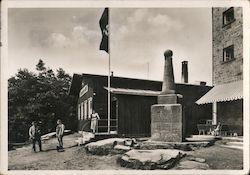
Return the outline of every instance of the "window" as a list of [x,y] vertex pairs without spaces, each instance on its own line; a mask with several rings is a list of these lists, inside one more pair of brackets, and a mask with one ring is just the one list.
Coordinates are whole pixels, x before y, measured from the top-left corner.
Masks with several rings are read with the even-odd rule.
[[232,45],[223,49],[223,62],[227,62],[230,61],[234,59],[234,46]]
[[235,20],[234,15],[234,8],[232,7],[230,8],[224,12],[223,13],[223,26],[227,25],[231,23]]
[[88,100],[88,118],[91,118],[92,110],[92,98],[91,96]]
[[78,120],[80,120],[81,114],[81,107],[79,103],[78,105]]
[[84,103],[84,118],[86,121],[87,117],[87,100],[85,100]]
[[81,102],[81,120],[83,120],[83,114],[84,116],[83,109],[83,102]]

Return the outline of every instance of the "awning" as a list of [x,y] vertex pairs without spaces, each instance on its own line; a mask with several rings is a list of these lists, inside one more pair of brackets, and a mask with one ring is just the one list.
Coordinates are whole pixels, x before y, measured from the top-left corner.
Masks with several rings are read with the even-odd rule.
[[[132,95],[147,96],[157,96],[162,92],[160,91],[144,90],[136,89],[132,89],[116,88],[112,88],[111,86],[110,91],[111,93],[118,94]],[[109,89],[107,87],[103,87],[107,90]]]
[[243,80],[235,82],[224,84],[218,85],[214,87],[202,97],[198,100],[195,102],[198,104],[206,104],[216,102],[232,101],[235,100],[243,99]]

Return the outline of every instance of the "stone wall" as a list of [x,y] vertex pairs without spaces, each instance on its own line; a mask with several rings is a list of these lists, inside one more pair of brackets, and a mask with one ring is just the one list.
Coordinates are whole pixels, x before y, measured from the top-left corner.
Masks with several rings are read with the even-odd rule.
[[[216,85],[241,80],[243,79],[243,28],[242,7],[234,7],[234,13],[235,21],[228,25],[223,26],[223,12],[229,8],[212,8],[212,14],[213,46],[213,84]],[[234,46],[234,58],[236,59],[227,62],[223,62],[223,49],[233,44]]]

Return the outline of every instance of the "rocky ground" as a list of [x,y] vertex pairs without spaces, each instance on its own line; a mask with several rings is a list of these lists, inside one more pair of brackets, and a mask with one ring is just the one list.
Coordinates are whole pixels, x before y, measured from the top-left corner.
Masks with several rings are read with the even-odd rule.
[[[10,170],[126,170],[129,168],[121,167],[117,160],[121,158],[121,154],[103,155],[94,155],[87,153],[84,147],[79,147],[75,141],[79,135],[77,134],[72,134],[64,137],[65,148],[65,152],[57,152],[56,147],[58,141],[54,138],[49,140],[43,143],[43,152],[34,153],[31,148],[31,145],[25,146],[16,150],[9,151],[8,155],[9,159],[9,164],[8,166]],[[201,148],[194,151],[187,151],[187,156],[181,159],[180,163],[177,164],[173,169],[241,169],[243,168],[243,151],[239,149],[234,149],[222,147],[221,148],[220,141],[211,147]]]

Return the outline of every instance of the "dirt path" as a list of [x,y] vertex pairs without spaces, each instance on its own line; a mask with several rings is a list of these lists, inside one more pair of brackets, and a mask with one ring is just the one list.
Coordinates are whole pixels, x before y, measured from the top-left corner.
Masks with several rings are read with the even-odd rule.
[[9,169],[12,170],[78,170],[107,169],[113,170],[120,169],[125,169],[120,167],[116,162],[118,155],[114,156],[109,155],[105,156],[99,156],[91,155],[86,153],[84,148],[76,146],[76,142],[77,134],[72,134],[74,135],[69,135],[64,137],[64,142],[65,152],[59,152],[55,149],[58,144],[56,139],[54,138],[50,140],[43,144],[43,152],[33,153],[31,145],[15,150],[9,152],[8,157],[9,155]]
[[[12,170],[126,170],[122,167],[116,163],[116,161],[119,155],[115,155],[99,156],[88,154],[85,151],[84,147],[80,147],[76,146],[77,134],[73,134],[64,137],[64,142],[65,152],[59,152],[55,149],[58,144],[56,139],[54,138],[50,140],[43,144],[43,152],[39,152],[35,153],[32,150],[31,145],[15,150],[11,151],[10,150],[8,154],[9,158],[9,169]],[[188,152],[188,154],[195,156],[195,157],[204,158],[211,169],[242,169],[243,165],[243,151],[234,149],[220,147],[219,143],[214,145],[210,147]]]

